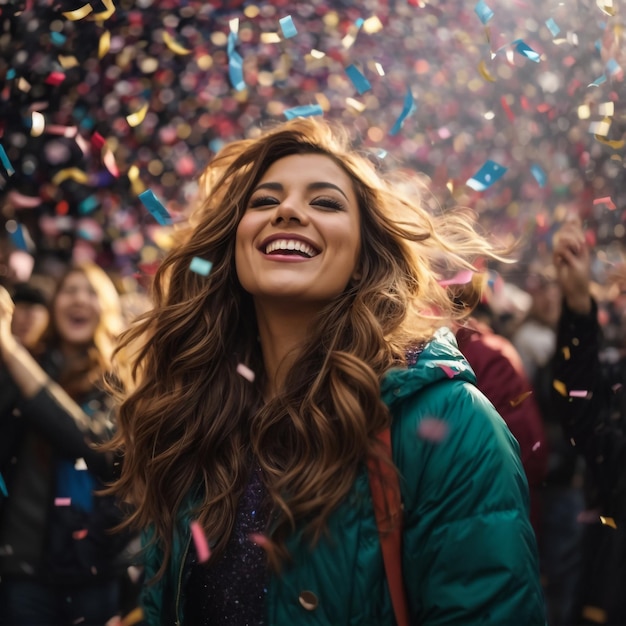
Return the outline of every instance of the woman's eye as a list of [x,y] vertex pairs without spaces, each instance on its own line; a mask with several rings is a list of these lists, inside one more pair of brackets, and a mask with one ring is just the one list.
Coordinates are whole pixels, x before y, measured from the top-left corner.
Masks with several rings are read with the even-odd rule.
[[315,206],[322,207],[326,209],[337,210],[344,210],[344,205],[339,201],[333,198],[327,197],[317,198],[310,203]]
[[256,208],[266,206],[270,206],[274,205],[279,204],[279,200],[273,197],[269,196],[259,196],[254,198],[250,202],[250,208]]

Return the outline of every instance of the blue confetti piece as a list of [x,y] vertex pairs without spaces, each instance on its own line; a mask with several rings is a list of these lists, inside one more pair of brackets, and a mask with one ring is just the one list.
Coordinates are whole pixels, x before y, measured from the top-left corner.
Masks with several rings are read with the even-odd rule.
[[99,201],[95,196],[91,195],[86,198],[80,202],[78,206],[79,212],[84,215],[92,212],[99,205]]
[[226,142],[220,138],[213,138],[209,143],[209,149],[214,152],[216,153],[224,146]]
[[613,75],[617,73],[621,70],[621,68],[617,61],[613,58],[612,58],[607,62],[606,67],[607,71],[609,75]]
[[383,159],[387,156],[388,152],[385,150],[381,148],[379,148],[375,150],[374,153],[376,156],[378,158],[382,160]]
[[413,96],[410,88],[408,88],[404,100],[403,108],[398,118],[389,133],[390,136],[394,136],[399,133],[403,125],[405,120],[416,108],[414,102]]
[[236,51],[235,46],[237,42],[237,35],[231,31],[228,36],[227,50],[229,67],[229,77],[232,85],[235,90],[240,91],[244,90],[246,86],[243,77],[243,60],[240,54]]
[[364,23],[364,19],[360,17],[355,22],[356,27],[359,29],[361,28]]
[[513,42],[516,50],[520,55],[524,56],[534,62],[539,63],[540,61],[540,55],[529,46],[522,40],[518,39]]
[[20,250],[28,252],[28,246],[25,239],[22,225],[18,224],[16,230],[10,233],[10,238],[13,244]]
[[560,32],[560,29],[553,18],[548,18],[545,22],[546,27],[548,28],[552,35],[552,37],[556,37]]
[[603,74],[587,86],[590,86],[588,87],[595,86],[599,86],[603,84],[607,81],[607,77]]
[[371,84],[355,65],[351,65],[346,67],[345,71],[348,76],[360,95],[361,95],[371,89]]
[[167,210],[157,197],[155,195],[152,190],[146,190],[138,196],[142,203],[160,225],[167,225],[171,224],[171,218]]
[[602,43],[600,39],[597,39],[594,44],[595,49],[599,52],[601,52],[602,47]]
[[506,172],[509,169],[491,160],[487,160],[477,173],[469,179],[466,183],[469,187],[476,191],[484,191],[501,178]]
[[57,32],[51,32],[50,37],[53,44],[59,46],[63,45],[66,41],[67,37],[61,33]]
[[0,492],[5,496],[3,497],[8,497],[8,491],[3,477],[1,473],[0,474]]
[[474,9],[477,15],[481,21],[483,25],[487,24],[493,17],[494,13],[490,7],[483,0],[479,0]]
[[14,68],[10,68],[7,72],[6,74],[6,78],[7,80],[11,80],[15,78],[16,74],[16,70]]
[[304,105],[291,108],[284,111],[284,115],[288,121],[297,117],[306,117],[319,115],[323,115],[323,111],[322,107],[318,104],[310,105]]
[[199,257],[193,257],[193,258],[189,266],[190,271],[194,272],[203,276],[208,276],[212,268],[212,264],[210,261],[203,259]]
[[3,146],[0,143],[0,161],[4,167],[6,171],[8,176],[14,175],[15,171]]
[[290,38],[296,36],[298,32],[296,27],[293,21],[291,16],[287,16],[280,19],[279,22],[284,38]]
[[544,170],[537,164],[532,164],[530,167],[530,171],[539,185],[542,189],[545,185],[547,180],[547,176]]

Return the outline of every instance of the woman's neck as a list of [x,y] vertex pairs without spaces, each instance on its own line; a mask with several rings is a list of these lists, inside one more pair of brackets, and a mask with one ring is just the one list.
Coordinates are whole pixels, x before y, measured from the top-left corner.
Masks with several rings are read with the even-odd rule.
[[311,324],[316,314],[313,309],[296,311],[287,304],[269,305],[255,303],[257,321],[259,336],[267,378],[266,399],[272,398],[282,389],[287,373],[293,365],[304,342]]

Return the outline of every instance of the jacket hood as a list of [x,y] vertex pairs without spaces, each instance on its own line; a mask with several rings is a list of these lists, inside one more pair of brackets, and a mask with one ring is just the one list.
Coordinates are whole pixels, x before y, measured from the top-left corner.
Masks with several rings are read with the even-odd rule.
[[389,406],[410,396],[428,386],[443,380],[453,378],[476,384],[476,379],[474,373],[469,364],[458,348],[455,336],[449,328],[442,328],[437,330],[430,342],[426,344],[419,356],[416,363],[406,368],[393,368],[386,373],[381,383],[381,390],[382,400]]

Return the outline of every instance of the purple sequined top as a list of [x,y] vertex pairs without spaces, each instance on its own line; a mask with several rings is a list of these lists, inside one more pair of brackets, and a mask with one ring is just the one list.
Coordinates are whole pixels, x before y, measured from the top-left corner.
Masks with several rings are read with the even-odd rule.
[[217,561],[202,565],[194,558],[185,590],[185,623],[195,626],[263,626],[264,622],[268,575],[267,563],[264,550],[249,539],[251,533],[260,533],[265,530],[268,517],[264,504],[266,492],[261,477],[261,469],[257,465],[252,472],[247,486],[239,501],[233,531],[225,551]]

